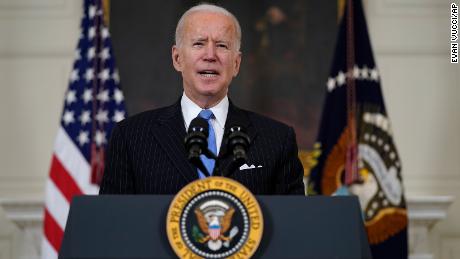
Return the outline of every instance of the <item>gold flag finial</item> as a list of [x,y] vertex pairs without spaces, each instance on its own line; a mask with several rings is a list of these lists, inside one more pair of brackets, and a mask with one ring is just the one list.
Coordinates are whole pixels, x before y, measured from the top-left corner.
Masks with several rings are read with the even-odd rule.
[[345,8],[346,2],[346,0],[337,0],[337,20],[339,24],[341,20],[341,19],[343,16]]
[[106,26],[109,26],[110,16],[110,0],[104,0],[102,1],[104,16],[103,15],[104,19],[104,22]]

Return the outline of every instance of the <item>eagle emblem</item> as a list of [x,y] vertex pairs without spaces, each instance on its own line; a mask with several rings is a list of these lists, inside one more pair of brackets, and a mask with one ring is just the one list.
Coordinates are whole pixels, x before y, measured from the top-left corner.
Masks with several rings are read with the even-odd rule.
[[[208,248],[214,251],[219,250],[222,246],[229,247],[231,241],[238,232],[238,228],[236,225],[230,230],[233,214],[234,216],[235,209],[224,202],[220,200],[209,200],[200,205],[194,210],[199,228],[195,224],[192,229],[192,235],[195,241],[203,244],[207,244]],[[225,234],[229,231],[229,234]]]

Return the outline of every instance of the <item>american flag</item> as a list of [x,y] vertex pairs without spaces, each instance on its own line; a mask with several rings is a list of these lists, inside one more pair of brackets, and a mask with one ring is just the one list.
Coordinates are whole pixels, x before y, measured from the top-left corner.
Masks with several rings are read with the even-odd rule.
[[81,24],[81,34],[75,54],[75,59],[69,81],[68,89],[65,95],[64,106],[53,152],[49,178],[46,184],[46,190],[44,224],[44,236],[42,246],[42,258],[48,259],[57,257],[61,244],[71,200],[73,196],[85,194],[97,194],[104,167],[104,153],[111,130],[115,123],[125,118],[126,114],[123,94],[119,86],[119,77],[115,65],[109,31],[104,22],[102,5],[100,0],[84,0],[84,12]]

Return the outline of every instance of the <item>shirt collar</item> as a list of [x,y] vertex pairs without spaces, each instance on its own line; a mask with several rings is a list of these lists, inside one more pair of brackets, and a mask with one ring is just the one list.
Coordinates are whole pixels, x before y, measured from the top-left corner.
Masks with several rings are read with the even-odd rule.
[[[186,129],[187,129],[193,119],[197,117],[198,115],[203,109],[196,104],[184,93],[183,94],[181,100],[181,107]],[[225,126],[229,105],[229,101],[226,95],[218,104],[213,107],[209,108],[214,114],[217,125],[223,129]]]

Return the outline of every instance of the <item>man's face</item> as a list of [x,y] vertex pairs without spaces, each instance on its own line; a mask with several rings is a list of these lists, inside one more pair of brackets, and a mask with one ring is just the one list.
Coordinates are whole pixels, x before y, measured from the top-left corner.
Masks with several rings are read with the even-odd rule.
[[187,17],[184,24],[181,46],[173,46],[172,51],[173,63],[176,70],[182,73],[184,91],[191,100],[200,103],[205,103],[213,105],[220,100],[227,94],[228,88],[232,80],[238,73],[241,60],[241,54],[236,48],[236,29],[231,18],[222,14],[207,12],[196,12]]

